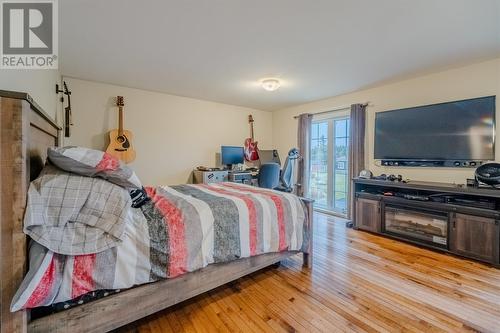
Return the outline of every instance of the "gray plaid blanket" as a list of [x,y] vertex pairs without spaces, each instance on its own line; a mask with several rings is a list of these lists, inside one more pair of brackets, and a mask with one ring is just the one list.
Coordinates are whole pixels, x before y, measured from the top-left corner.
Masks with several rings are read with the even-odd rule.
[[24,232],[37,242],[54,252],[67,255],[78,255],[96,253],[114,247],[122,240],[125,228],[125,218],[131,203],[131,199],[127,190],[102,179],[81,176],[63,171],[51,165],[47,165],[40,176],[29,185],[28,200],[24,221]]

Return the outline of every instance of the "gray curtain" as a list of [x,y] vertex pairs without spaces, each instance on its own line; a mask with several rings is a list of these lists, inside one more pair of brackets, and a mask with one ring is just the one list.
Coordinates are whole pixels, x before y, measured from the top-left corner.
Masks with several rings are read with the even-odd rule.
[[[352,178],[358,176],[361,170],[365,169],[365,134],[366,112],[366,104],[351,104],[350,121],[350,136],[349,151],[350,155],[349,162],[349,177],[351,185],[349,189],[353,189]],[[354,205],[354,194],[351,190],[349,196],[348,216],[349,220],[351,218]]]
[[296,194],[299,196],[304,196],[308,195],[309,188],[310,166],[310,155],[311,133],[311,127],[313,115],[311,114],[302,114],[298,116],[298,147],[301,157],[299,160],[297,174],[297,181]]

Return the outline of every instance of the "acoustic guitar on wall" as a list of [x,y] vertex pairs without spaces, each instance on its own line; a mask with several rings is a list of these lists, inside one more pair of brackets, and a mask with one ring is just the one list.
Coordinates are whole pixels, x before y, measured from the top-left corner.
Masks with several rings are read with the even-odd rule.
[[250,129],[251,137],[246,139],[245,141],[244,148],[244,155],[246,160],[250,162],[259,160],[258,149],[257,144],[258,144],[254,139],[254,132],[253,125],[254,121],[252,115],[248,115],[248,121],[250,125]]
[[129,163],[135,160],[136,154],[131,142],[133,135],[129,130],[125,130],[123,125],[124,121],[123,109],[124,105],[124,100],[123,96],[117,96],[116,103],[119,113],[119,124],[118,129],[112,130],[109,132],[109,136],[110,142],[106,151],[106,152],[119,159],[126,163]]

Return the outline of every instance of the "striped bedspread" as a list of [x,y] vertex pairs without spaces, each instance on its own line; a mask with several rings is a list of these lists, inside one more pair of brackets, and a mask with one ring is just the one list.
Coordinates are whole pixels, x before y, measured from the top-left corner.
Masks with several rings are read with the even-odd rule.
[[212,263],[219,263],[271,252],[301,250],[303,246],[303,228],[307,215],[300,199],[292,194],[231,183],[220,183],[208,185],[187,185],[150,187],[145,189],[152,200],[139,209],[129,208],[126,215],[125,237],[118,246],[96,253],[81,255],[66,255],[55,253],[34,242],[30,249],[30,269],[11,304],[11,311],[27,308],[32,308],[67,301],[97,290],[122,289],[166,278],[173,278],[182,274],[200,269]]

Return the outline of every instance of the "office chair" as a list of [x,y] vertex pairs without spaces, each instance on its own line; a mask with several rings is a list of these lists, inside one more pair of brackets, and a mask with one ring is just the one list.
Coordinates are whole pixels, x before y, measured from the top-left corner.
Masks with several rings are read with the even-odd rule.
[[275,163],[265,163],[260,166],[258,177],[258,187],[273,189],[279,186],[280,180],[280,166]]
[[274,189],[281,191],[286,192],[292,192],[294,187],[294,175],[295,161],[300,158],[299,152],[297,148],[292,148],[288,153],[287,157],[280,175],[280,185]]

